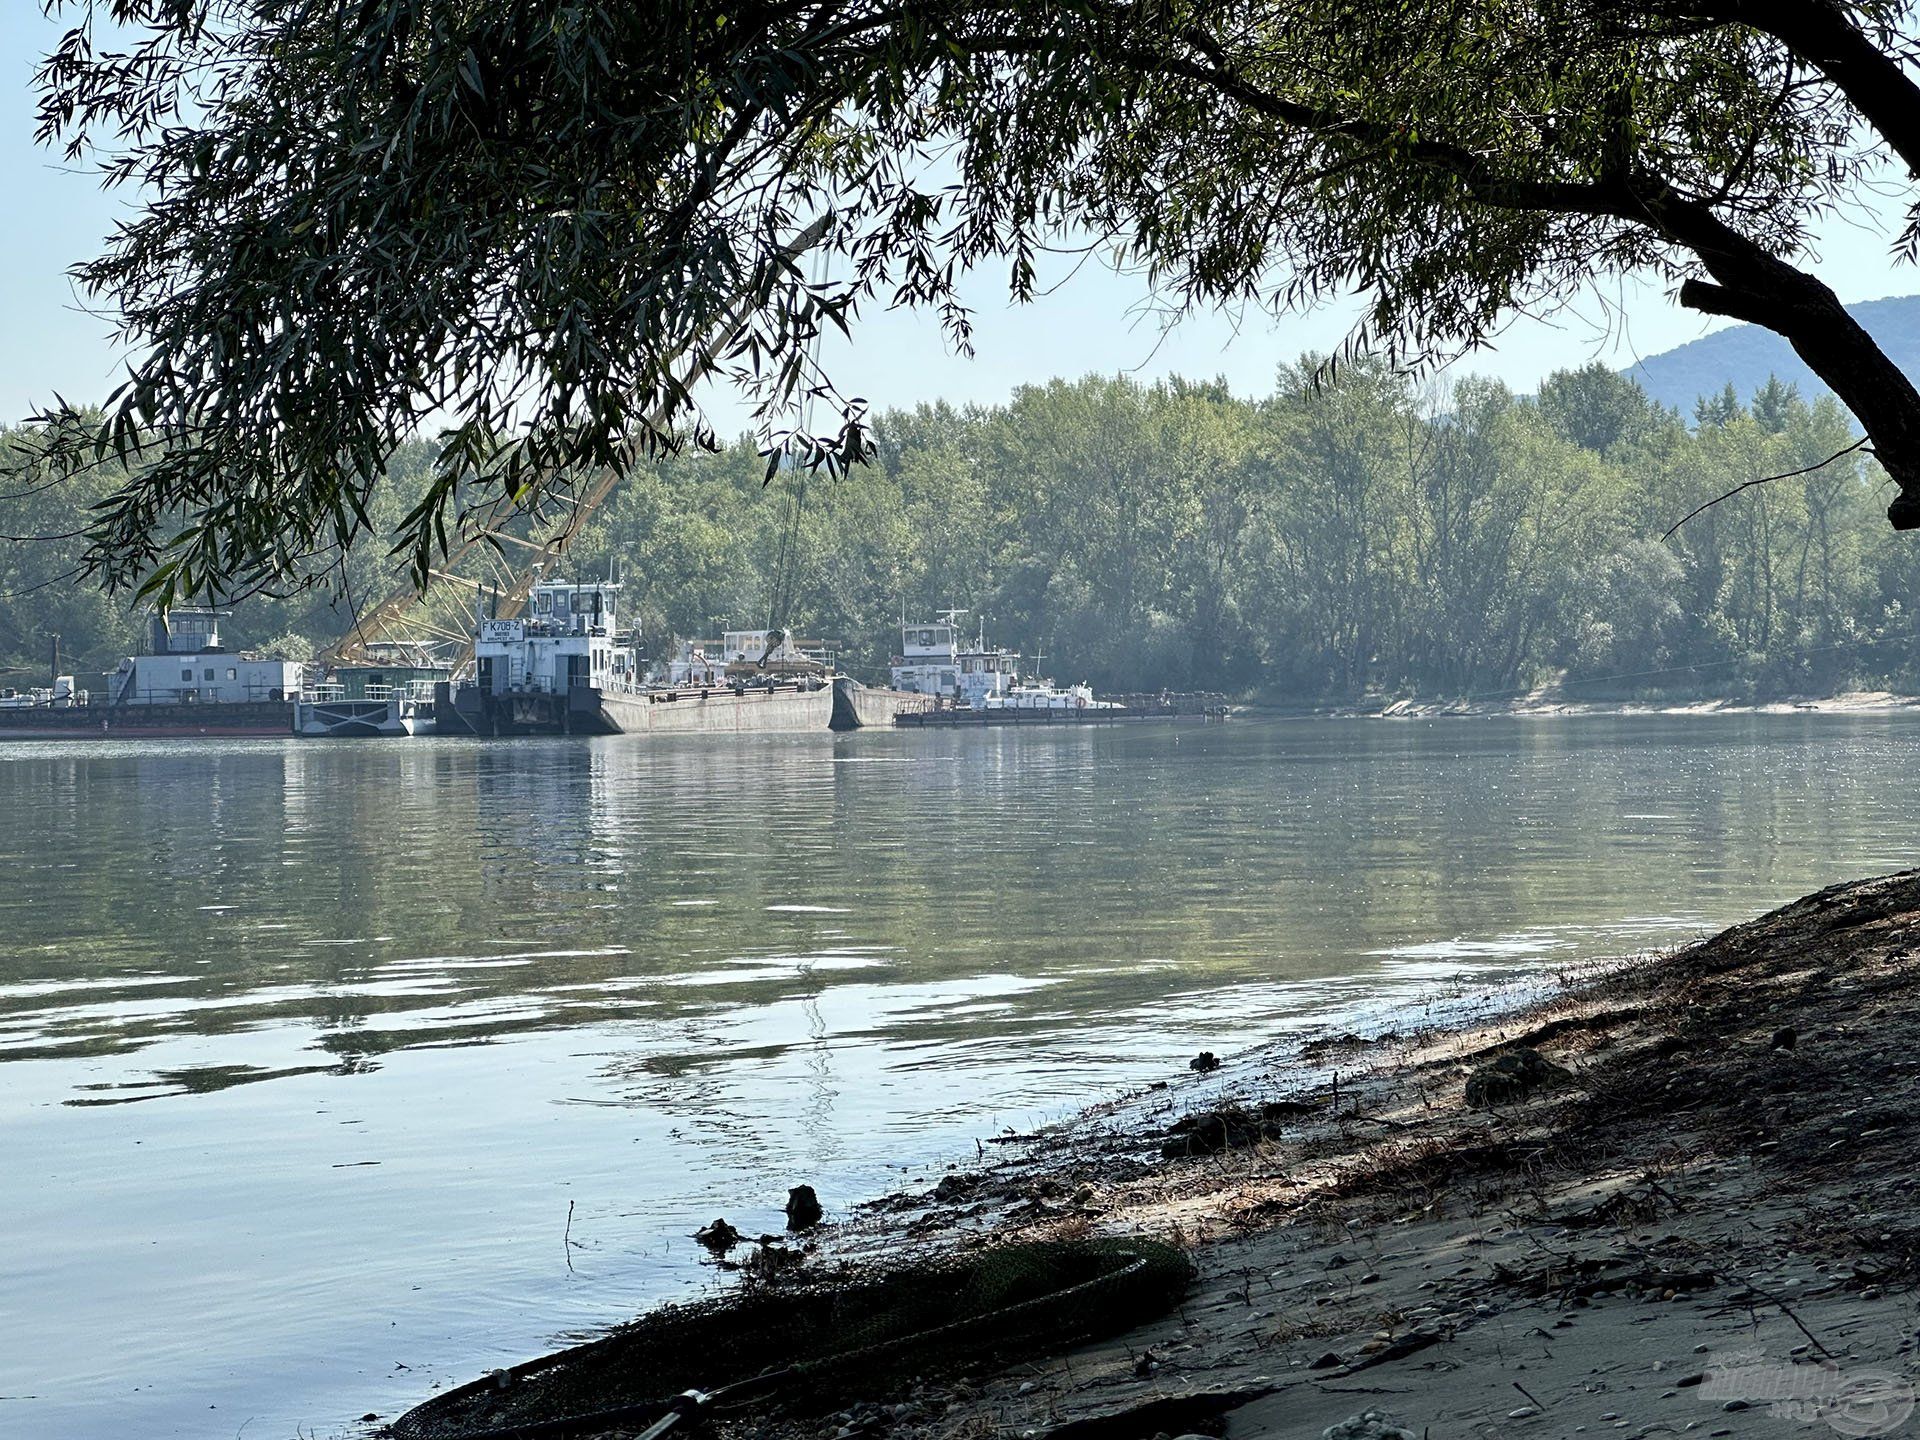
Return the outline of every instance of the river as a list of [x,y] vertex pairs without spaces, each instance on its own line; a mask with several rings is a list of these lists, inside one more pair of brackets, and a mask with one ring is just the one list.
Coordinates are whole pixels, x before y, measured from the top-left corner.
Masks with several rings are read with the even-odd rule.
[[0,1227],[0,1433],[55,1439],[330,1435],[714,1280],[687,1235],[720,1213],[748,1232],[778,1228],[787,1185],[813,1183],[832,1212],[974,1153],[975,1138],[1038,1122],[1142,1081],[1177,1076],[1199,1048],[1230,1052],[1434,985],[1669,945],[1820,886],[1908,863],[1920,807],[1910,780],[1920,721],[1900,716],[1790,716],[1234,723],[1204,727],[633,740],[15,744],[0,750]]

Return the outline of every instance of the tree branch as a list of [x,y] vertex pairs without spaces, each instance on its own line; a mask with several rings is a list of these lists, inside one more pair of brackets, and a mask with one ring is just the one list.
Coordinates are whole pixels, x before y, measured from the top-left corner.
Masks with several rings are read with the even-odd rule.
[[1867,446],[1867,437],[1863,437],[1815,464],[1791,471],[1749,480],[1697,507],[1668,529],[1661,538],[1669,539],[1684,525],[1709,509],[1750,488],[1813,473]]
[[1777,307],[1770,308],[1764,298],[1732,289],[1709,281],[1691,278],[1682,283],[1678,296],[1681,305],[1701,312],[1771,328],[1769,321],[1778,317]]
[[1920,89],[1901,64],[1870,38],[1834,0],[1675,0],[1666,4],[1629,0],[1623,7],[1644,14],[1680,18],[1696,16],[1726,24],[1742,25],[1770,36],[1827,77],[1903,160],[1912,174],[1920,177]]

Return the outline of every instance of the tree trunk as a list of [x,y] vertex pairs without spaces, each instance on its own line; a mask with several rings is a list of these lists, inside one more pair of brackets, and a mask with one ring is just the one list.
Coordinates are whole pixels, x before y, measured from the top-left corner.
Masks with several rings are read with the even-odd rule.
[[1680,303],[1700,311],[1747,321],[1782,335],[1806,364],[1856,416],[1870,441],[1872,452],[1900,490],[1886,512],[1894,530],[1920,529],[1920,392],[1822,282],[1781,264],[1796,283],[1763,297],[1694,279],[1682,284]]
[[1680,288],[1679,301],[1690,308],[1755,324],[1781,335],[1858,419],[1878,460],[1901,490],[1886,512],[1895,530],[1920,529],[1920,393],[1821,280],[1772,254],[1722,221],[1707,205],[1682,198],[1656,177],[1641,175],[1629,187],[1634,205],[1648,224],[1694,252],[1714,280],[1687,279]]

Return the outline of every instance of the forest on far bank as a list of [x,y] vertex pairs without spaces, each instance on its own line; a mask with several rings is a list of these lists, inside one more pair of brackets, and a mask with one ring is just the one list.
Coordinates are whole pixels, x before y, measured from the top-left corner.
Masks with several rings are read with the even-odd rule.
[[[1378,364],[1342,365],[1336,383],[1316,384],[1309,356],[1260,400],[1232,395],[1221,383],[1092,377],[1018,389],[1005,405],[886,412],[876,419],[877,459],[839,478],[782,474],[770,488],[753,442],[668,458],[629,477],[574,543],[571,570],[599,575],[616,559],[653,653],[673,639],[765,623],[787,486],[805,484],[796,628],[835,642],[851,671],[878,679],[898,643],[899,620],[962,607],[994,642],[1043,657],[1040,670],[1104,690],[1211,689],[1281,703],[1338,700],[1369,694],[1494,698],[1561,676],[1575,697],[1823,694],[1857,685],[1920,686],[1920,638],[1912,612],[1920,542],[1886,527],[1887,479],[1857,451],[1802,476],[1751,487],[1661,538],[1688,511],[1747,482],[1815,465],[1853,442],[1850,418],[1828,397],[1810,405],[1777,380],[1747,398],[1728,391],[1700,400],[1690,424],[1599,364],[1555,374],[1530,398],[1483,379],[1421,385]],[[79,542],[66,536],[115,478],[108,474],[0,499],[0,685],[35,683],[56,633],[82,685],[141,642],[144,618],[71,574]],[[227,643],[305,653],[329,641],[398,575],[377,537],[360,546],[327,588],[238,606]],[[408,446],[375,491],[372,518],[391,526],[422,492],[431,449]]]

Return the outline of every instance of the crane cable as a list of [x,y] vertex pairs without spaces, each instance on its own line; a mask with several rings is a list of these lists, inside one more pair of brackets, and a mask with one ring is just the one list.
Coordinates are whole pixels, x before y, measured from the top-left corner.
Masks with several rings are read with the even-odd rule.
[[[768,584],[768,641],[759,664],[764,668],[774,651],[786,640],[790,613],[797,596],[802,544],[800,531],[807,497],[807,466],[794,466],[786,501],[781,511],[774,561]],[[818,450],[811,437],[816,395],[811,387],[804,401],[801,416],[801,434]],[[818,375],[822,330],[818,325],[809,343],[808,366]],[[815,286],[824,285],[827,255],[825,248],[815,254]]]

